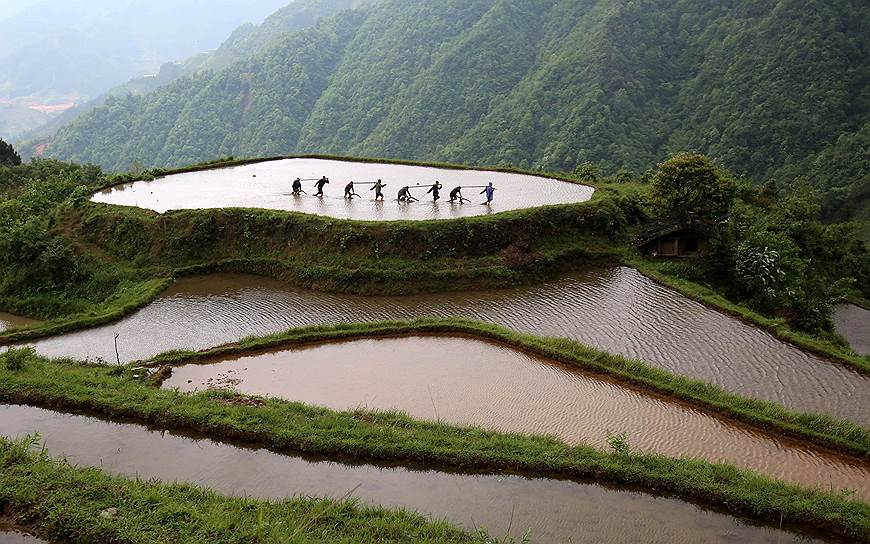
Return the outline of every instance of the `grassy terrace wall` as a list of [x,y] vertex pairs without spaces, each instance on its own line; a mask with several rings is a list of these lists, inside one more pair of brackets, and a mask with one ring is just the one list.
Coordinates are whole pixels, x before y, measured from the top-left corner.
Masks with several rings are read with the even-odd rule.
[[[156,482],[144,482],[109,476],[95,469],[77,469],[66,463],[52,461],[46,455],[27,451],[27,442],[11,442],[0,438],[0,510],[13,515],[43,537],[61,542],[100,544],[109,542],[138,543],[182,542],[192,544],[285,543],[334,543],[353,544],[365,542],[393,543],[424,542],[435,544],[485,543],[492,542],[482,535],[468,535],[443,522],[433,522],[413,513],[375,508],[365,508],[352,502],[310,499],[295,499],[277,502],[225,497],[187,485],[166,485]],[[99,513],[114,507],[117,513],[114,519],[101,518]]]
[[[534,477],[553,477],[605,481],[722,508],[731,513],[783,524],[810,526],[850,538],[866,540],[870,537],[870,505],[844,495],[796,487],[730,466],[689,459],[672,459],[661,456],[608,453],[584,446],[571,447],[552,439],[514,434],[506,434],[414,420],[400,414],[361,411],[341,412],[273,399],[260,399],[258,403],[239,402],[241,395],[220,390],[193,395],[155,388],[130,367],[89,366],[63,360],[50,361],[40,357],[14,352],[15,364],[9,364],[10,354],[0,356],[0,402],[17,402],[63,410],[80,410],[110,418],[131,419],[162,428],[200,432],[209,436],[242,440],[281,452],[320,454],[339,459],[406,464],[474,472],[514,473]],[[22,507],[23,511],[32,511],[34,503]]]

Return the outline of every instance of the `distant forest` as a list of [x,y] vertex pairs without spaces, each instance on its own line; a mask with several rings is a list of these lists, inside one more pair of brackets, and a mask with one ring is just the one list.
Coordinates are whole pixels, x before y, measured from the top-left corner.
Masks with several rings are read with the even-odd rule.
[[863,0],[722,0],[387,0],[369,2],[286,34],[262,33],[264,42],[251,46],[258,34],[244,35],[246,56],[225,67],[207,69],[181,78],[147,95],[115,97],[58,132],[47,151],[53,157],[96,164],[122,172],[133,166],[173,166],[226,156],[252,156],[312,152],[438,160],[567,171],[589,161],[607,176],[627,169],[641,174],[675,151],[704,152],[736,175],[780,187],[807,184],[821,191],[829,219],[870,218],[870,3]]

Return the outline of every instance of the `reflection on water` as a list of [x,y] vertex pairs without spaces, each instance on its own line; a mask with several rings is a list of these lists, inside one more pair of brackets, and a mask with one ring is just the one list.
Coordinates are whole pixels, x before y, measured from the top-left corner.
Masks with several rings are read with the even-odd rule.
[[870,310],[851,304],[842,304],[835,307],[834,318],[835,326],[837,333],[844,337],[853,350],[860,354],[866,355],[870,355]]
[[109,472],[144,479],[158,478],[165,482],[186,482],[206,486],[226,494],[274,499],[300,495],[340,497],[355,488],[354,496],[365,503],[407,508],[439,519],[444,517],[468,529],[485,526],[498,536],[509,533],[519,538],[524,530],[531,527],[535,542],[679,543],[712,542],[805,542],[804,537],[772,528],[745,525],[732,516],[706,511],[677,500],[565,481],[492,475],[466,475],[361,465],[353,466],[330,462],[314,462],[261,450],[246,449],[205,439],[192,439],[149,430],[139,426],[108,423],[92,418],[59,414],[31,407],[1,406],[0,411],[0,434],[13,437],[38,431],[50,454],[82,466],[97,466]]
[[458,316],[496,323],[512,329],[539,335],[564,337],[712,383],[741,395],[777,402],[795,410],[824,413],[870,426],[870,378],[802,351],[742,322],[707,308],[649,280],[631,268],[614,268],[587,272],[537,286],[503,290],[396,297],[371,297],[328,294],[294,289],[274,280],[250,276],[221,274],[180,280],[154,303],[118,323],[40,341],[36,344],[41,354],[115,361],[113,334],[118,332],[121,358],[125,361],[144,359],[172,348],[203,349],[251,335],[262,335],[301,326],[431,316]]
[[574,369],[490,343],[465,338],[419,337],[349,341],[221,360],[207,365],[187,365],[176,369],[163,387],[192,391],[211,387],[230,388],[249,394],[282,398],[344,411],[358,408],[405,411],[413,417],[497,430],[550,435],[572,444],[587,443],[606,450],[606,433],[627,431],[633,450],[677,457],[699,457],[716,462],[720,461],[763,472],[774,477],[812,487],[857,491],[862,498],[870,498],[870,465],[796,442],[772,437],[580,372]]
[[[591,187],[534,176],[486,171],[458,170],[411,166],[310,159],[287,159],[237,167],[178,174],[148,182],[136,182],[98,193],[91,199],[96,202],[142,207],[162,213],[169,210],[232,207],[260,208],[313,213],[337,218],[364,220],[422,220],[458,218],[538,206],[589,201],[594,191]],[[463,194],[472,201],[464,204],[449,203],[449,192],[456,186],[480,186],[490,182],[497,188],[495,201],[489,206],[481,205],[480,188],[467,188]],[[304,182],[304,188],[310,195],[291,196],[291,183],[296,177],[317,179],[325,175],[331,179],[322,198],[314,197],[313,181]],[[371,185],[358,184],[382,179],[388,186],[384,189],[385,201],[375,202]],[[410,185],[413,195],[420,200],[414,203],[400,203],[396,201],[398,189]],[[442,182],[441,199],[436,204],[426,192],[436,180]],[[357,183],[355,190],[361,197],[348,200],[343,197],[345,185],[350,181]]]

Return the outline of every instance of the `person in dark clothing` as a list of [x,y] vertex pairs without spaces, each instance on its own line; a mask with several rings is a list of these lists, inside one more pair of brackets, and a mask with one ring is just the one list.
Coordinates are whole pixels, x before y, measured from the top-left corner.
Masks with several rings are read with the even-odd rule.
[[406,187],[401,188],[398,194],[398,201],[403,202],[410,202],[418,200],[411,195],[409,186],[404,186]]
[[451,203],[458,200],[460,204],[467,200],[463,196],[461,192],[462,186],[457,186],[451,191],[449,195]]
[[325,185],[330,183],[327,177],[323,176],[320,180],[318,180],[316,184],[317,191],[314,195],[320,197],[324,195],[323,191]]
[[492,182],[489,182],[488,186],[483,189],[480,194],[485,194],[487,201],[483,204],[490,205],[493,199],[495,189]]
[[437,202],[440,198],[439,190],[443,187],[438,180],[430,188],[427,192],[427,194],[431,193],[433,196],[433,202]]
[[348,199],[352,199],[355,196],[360,196],[355,192],[354,187],[354,183],[355,182],[351,181],[346,186],[344,190],[344,198]]
[[375,200],[379,199],[384,200],[384,196],[382,190],[386,185],[379,178],[370,190],[375,190]]
[[297,197],[300,193],[304,192],[302,188],[302,183],[300,178],[296,178],[292,183],[292,194]]

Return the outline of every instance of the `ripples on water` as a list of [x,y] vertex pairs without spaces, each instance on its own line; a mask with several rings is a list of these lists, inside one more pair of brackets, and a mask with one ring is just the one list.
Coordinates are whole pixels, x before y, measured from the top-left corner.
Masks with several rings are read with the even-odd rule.
[[164,387],[192,391],[211,387],[232,388],[247,394],[282,398],[344,411],[357,408],[404,411],[413,417],[502,431],[549,435],[572,444],[584,443],[607,449],[606,433],[627,432],[632,450],[675,457],[697,457],[759,471],[779,479],[828,490],[855,490],[864,499],[870,498],[870,466],[794,441],[771,437],[659,398],[503,346],[466,338],[417,336],[406,338],[347,341],[219,360],[206,365],[192,364],[176,368]]
[[870,426],[870,379],[852,370],[804,352],[760,330],[708,308],[655,283],[631,268],[613,268],[580,274],[538,286],[504,290],[397,297],[370,297],[328,294],[294,289],[272,280],[258,277],[222,274],[181,280],[154,303],[118,323],[37,342],[40,353],[114,361],[113,334],[118,332],[122,361],[141,360],[171,349],[203,349],[251,335],[261,335],[307,325],[424,317],[467,317],[538,335],[565,337],[611,352],[635,358],[675,373],[704,380],[741,395],[773,401],[799,411],[823,413]]
[[510,525],[512,536],[519,538],[525,529],[532,528],[534,542],[683,543],[708,542],[808,542],[809,538],[771,528],[745,525],[732,516],[706,511],[681,501],[567,481],[486,475],[477,476],[360,465],[351,466],[330,462],[314,462],[261,450],[245,449],[206,439],[190,439],[137,426],[108,423],[94,418],[59,414],[37,408],[0,405],[0,434],[14,437],[38,431],[51,455],[81,466],[98,466],[109,472],[145,480],[157,478],[165,482],[186,482],[206,486],[226,494],[276,499],[299,495],[341,497],[354,488],[354,497],[366,503],[412,509],[439,519],[444,517],[468,529],[484,525],[499,537],[506,534]]
[[[426,167],[311,159],[286,159],[237,167],[178,174],[148,182],[141,181],[105,190],[93,196],[92,201],[120,205],[137,206],[162,213],[168,210],[240,207],[296,211],[345,219],[368,220],[426,220],[458,218],[540,206],[589,201],[594,191],[591,187],[535,176],[485,171],[438,169]],[[292,180],[297,177],[317,179],[324,175],[331,179],[323,198],[308,196],[294,197],[290,195]],[[472,202],[464,204],[450,204],[448,194],[456,185],[473,186],[485,185],[491,180],[497,188],[492,206],[479,205],[485,199],[478,194],[482,189],[467,189],[462,193]],[[421,202],[400,204],[396,200],[398,190],[404,186],[413,186],[418,183],[430,186],[439,179],[443,186],[439,203],[433,203],[431,195],[425,195],[429,187],[413,188],[412,193]],[[343,198],[345,185],[350,181],[363,182],[381,179],[389,185],[384,189],[385,201],[374,202],[370,185],[357,185],[354,190],[363,197],[350,200]],[[312,196],[315,192],[312,181],[306,181],[303,188]]]
[[835,307],[834,320],[835,326],[837,333],[844,337],[855,352],[866,355],[870,355],[870,310],[851,304],[842,304]]

